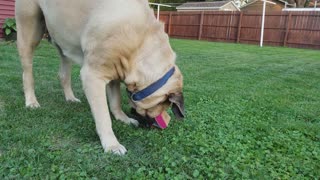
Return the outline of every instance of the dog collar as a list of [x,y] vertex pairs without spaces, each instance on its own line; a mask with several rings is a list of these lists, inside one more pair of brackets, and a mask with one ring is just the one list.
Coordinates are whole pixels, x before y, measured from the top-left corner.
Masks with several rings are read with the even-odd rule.
[[135,101],[140,101],[149,96],[155,92],[163,86],[164,86],[169,79],[174,73],[175,71],[175,67],[172,67],[163,77],[158,80],[142,90],[134,93],[130,92],[127,88],[127,91],[132,100],[132,101],[137,102]]

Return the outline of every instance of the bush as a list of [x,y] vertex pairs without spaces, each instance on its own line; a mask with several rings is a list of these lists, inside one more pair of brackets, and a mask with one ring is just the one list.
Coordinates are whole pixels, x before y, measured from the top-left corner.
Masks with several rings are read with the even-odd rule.
[[17,32],[16,24],[16,20],[13,18],[7,18],[4,23],[2,27],[5,37],[5,38],[7,41],[12,40],[16,40],[16,30]]
[[16,22],[14,18],[6,18],[4,23],[2,27],[3,31],[4,31],[5,35],[9,36],[12,33],[17,31],[16,26]]

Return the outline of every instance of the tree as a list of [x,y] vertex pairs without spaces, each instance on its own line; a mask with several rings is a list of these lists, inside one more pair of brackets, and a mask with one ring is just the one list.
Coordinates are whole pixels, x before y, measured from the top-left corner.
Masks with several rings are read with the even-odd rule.
[[286,1],[290,4],[292,4],[296,3],[296,7],[298,8],[302,8],[306,6],[306,4],[310,1],[308,0],[288,0]]

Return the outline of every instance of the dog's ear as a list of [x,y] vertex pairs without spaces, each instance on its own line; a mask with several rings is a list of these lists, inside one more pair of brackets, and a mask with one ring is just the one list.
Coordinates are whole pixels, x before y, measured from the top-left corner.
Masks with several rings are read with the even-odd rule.
[[179,120],[184,118],[185,117],[184,102],[184,98],[182,93],[177,93],[173,94],[170,94],[169,97],[169,101],[172,102],[172,110],[176,118],[179,119]]

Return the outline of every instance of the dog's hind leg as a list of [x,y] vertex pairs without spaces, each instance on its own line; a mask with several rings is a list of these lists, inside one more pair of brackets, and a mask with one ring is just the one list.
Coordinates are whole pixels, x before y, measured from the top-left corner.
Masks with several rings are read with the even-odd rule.
[[80,102],[80,100],[75,97],[71,86],[71,75],[72,63],[63,53],[61,49],[58,45],[56,45],[58,49],[61,59],[60,70],[59,75],[61,83],[61,85],[64,91],[66,101],[73,102]]
[[116,119],[121,121],[127,124],[132,124],[136,126],[140,125],[139,124],[138,121],[128,117],[123,111],[121,107],[121,101],[120,86],[120,82],[115,80],[113,81],[111,81],[107,86],[107,92],[110,109],[112,113]]
[[17,36],[17,44],[22,66],[23,70],[23,82],[25,97],[25,102],[27,107],[34,108],[40,107],[40,106],[35,95],[34,87],[33,68],[32,70],[33,59],[32,61],[34,51],[36,47],[39,43],[42,38],[44,31],[44,22],[42,13],[40,7],[35,3],[37,2],[30,0],[32,1],[16,1],[15,12],[16,12]]

